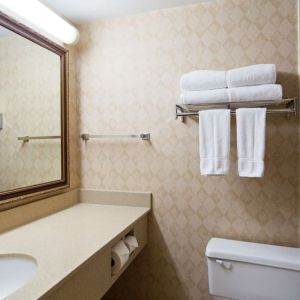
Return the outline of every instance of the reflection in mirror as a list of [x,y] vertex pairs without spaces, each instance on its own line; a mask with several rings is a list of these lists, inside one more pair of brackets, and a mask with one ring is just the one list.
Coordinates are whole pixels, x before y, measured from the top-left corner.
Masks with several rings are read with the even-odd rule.
[[[62,176],[61,121],[61,61],[59,55],[3,27],[0,27],[0,192],[19,189],[25,187],[38,185],[43,183],[61,180]],[[38,139],[30,139],[31,136]]]

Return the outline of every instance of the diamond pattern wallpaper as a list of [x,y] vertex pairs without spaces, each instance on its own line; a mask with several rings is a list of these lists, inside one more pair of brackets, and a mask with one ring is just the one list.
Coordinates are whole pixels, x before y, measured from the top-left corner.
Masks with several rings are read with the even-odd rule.
[[259,63],[276,63],[278,70],[278,82],[283,85],[285,97],[297,96],[297,0],[217,0],[194,5],[170,9],[139,15],[95,22],[80,26],[81,38],[76,52],[77,84],[77,95],[80,103],[81,133],[107,134],[151,132],[151,143],[138,140],[114,139],[92,140],[81,144],[81,167],[82,187],[87,188],[138,191],[151,191],[153,195],[153,211],[149,223],[149,242],[147,247],[107,294],[105,299],[156,300],[209,299],[205,247],[210,237],[221,237],[249,241],[294,246],[298,244],[298,186],[299,182],[298,155],[298,122],[295,118],[288,121],[284,116],[267,116],[266,166],[265,175],[262,179],[239,178],[236,171],[236,129],[234,116],[232,120],[231,143],[231,170],[229,176],[211,177],[200,176],[199,166],[198,119],[188,118],[185,123],[174,120],[174,108],[180,97],[179,80],[182,74],[197,69],[225,69]]

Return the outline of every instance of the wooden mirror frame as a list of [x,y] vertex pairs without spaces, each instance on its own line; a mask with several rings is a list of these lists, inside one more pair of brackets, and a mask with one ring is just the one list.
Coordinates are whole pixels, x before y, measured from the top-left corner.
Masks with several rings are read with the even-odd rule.
[[[68,80],[67,76],[68,74],[67,70],[68,60],[68,50],[67,50],[30,29],[26,26],[20,23],[6,15],[0,12],[0,25],[42,47],[60,56],[61,84],[61,175],[61,179],[25,187],[15,189],[2,192],[0,190],[0,206],[5,203],[14,199],[38,196],[39,195],[55,190],[69,187],[69,154],[68,131]],[[25,202],[31,202],[30,200]],[[12,206],[17,206],[17,204]]]

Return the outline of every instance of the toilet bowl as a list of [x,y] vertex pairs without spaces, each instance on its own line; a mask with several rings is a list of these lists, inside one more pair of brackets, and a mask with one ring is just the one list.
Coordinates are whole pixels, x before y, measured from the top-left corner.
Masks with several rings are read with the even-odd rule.
[[206,249],[206,253],[208,264],[209,292],[215,300],[233,299],[238,300],[300,300],[300,249],[294,248],[252,243],[230,240],[216,238],[212,238],[209,242]]

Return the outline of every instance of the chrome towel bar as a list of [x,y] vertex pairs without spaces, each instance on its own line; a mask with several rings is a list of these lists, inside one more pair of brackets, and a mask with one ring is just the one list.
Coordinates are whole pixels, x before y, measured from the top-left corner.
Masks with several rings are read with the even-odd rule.
[[203,110],[212,109],[231,109],[231,114],[236,115],[236,109],[240,108],[267,107],[267,114],[285,114],[289,117],[292,116],[296,116],[298,112],[298,98],[291,98],[287,99],[272,101],[256,101],[236,102],[216,103],[196,105],[191,105],[177,104],[175,108],[176,112],[175,113],[175,118],[182,117],[195,116],[199,116],[199,111]]
[[82,140],[87,141],[91,139],[98,138],[139,138],[143,140],[150,140],[150,133],[142,133],[140,134],[128,134],[120,135],[122,134],[110,135],[100,135],[86,134],[82,134],[81,136]]
[[62,137],[60,136],[24,136],[22,137],[18,137],[18,140],[25,142],[29,142],[31,140],[38,140],[55,139],[59,139]]

